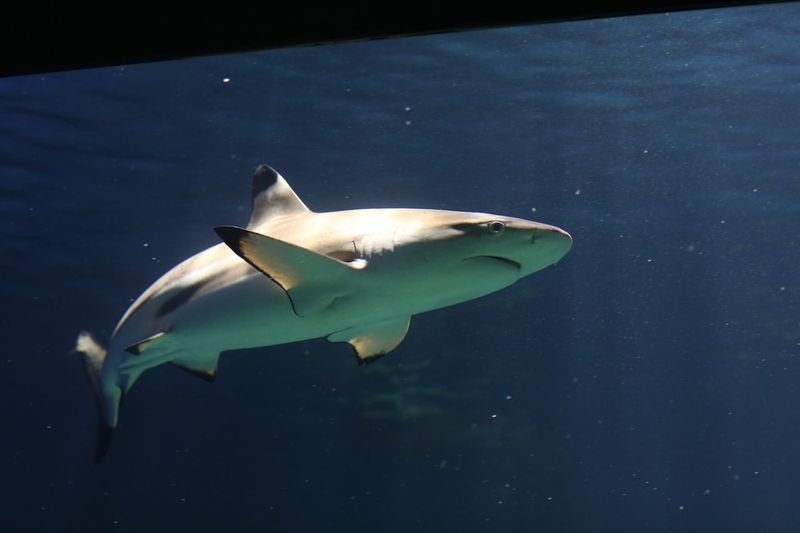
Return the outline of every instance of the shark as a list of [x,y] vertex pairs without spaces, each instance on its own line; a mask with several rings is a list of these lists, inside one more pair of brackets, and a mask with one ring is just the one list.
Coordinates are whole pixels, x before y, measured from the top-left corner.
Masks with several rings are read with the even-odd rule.
[[120,401],[147,370],[169,363],[209,381],[214,381],[221,352],[285,344],[323,337],[334,343],[349,343],[359,364],[371,363],[395,349],[408,333],[411,316],[461,303],[501,290],[522,278],[558,262],[572,247],[571,235],[555,226],[513,217],[474,212],[405,208],[388,208],[314,212],[305,205],[284,178],[269,165],[259,165],[252,178],[251,213],[247,227],[221,226],[214,228],[221,242],[179,263],[146,289],[129,307],[115,327],[106,349],[87,331],[79,333],[74,351],[81,354],[97,400],[99,428],[96,458],[99,462],[108,451],[113,430],[118,426]]

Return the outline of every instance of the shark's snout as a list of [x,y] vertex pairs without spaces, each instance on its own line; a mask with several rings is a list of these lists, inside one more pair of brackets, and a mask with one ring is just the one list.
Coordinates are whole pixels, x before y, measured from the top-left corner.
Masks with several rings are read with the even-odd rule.
[[520,255],[523,275],[527,275],[547,267],[556,263],[568,253],[572,246],[572,238],[570,234],[558,227],[544,224],[534,223],[529,226],[530,236],[530,244]]
[[569,233],[555,226],[546,226],[534,234],[532,238],[532,244],[548,248],[549,255],[558,256],[553,262],[557,261],[567,253],[572,248],[572,238]]
[[568,245],[570,248],[572,243],[572,238],[569,233],[555,226],[549,226],[542,225],[543,227],[541,228],[532,235],[531,241],[535,244],[538,240],[542,238]]

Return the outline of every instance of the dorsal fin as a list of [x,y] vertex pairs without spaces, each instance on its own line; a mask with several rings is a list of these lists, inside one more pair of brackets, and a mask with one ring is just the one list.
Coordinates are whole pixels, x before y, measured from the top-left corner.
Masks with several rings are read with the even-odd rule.
[[140,355],[157,341],[165,335],[166,331],[160,331],[155,334],[148,337],[130,345],[123,350],[133,355]]
[[261,223],[272,217],[299,212],[308,212],[309,210],[279,173],[265,163],[257,167],[252,182],[252,205],[251,216],[248,227],[252,227]]

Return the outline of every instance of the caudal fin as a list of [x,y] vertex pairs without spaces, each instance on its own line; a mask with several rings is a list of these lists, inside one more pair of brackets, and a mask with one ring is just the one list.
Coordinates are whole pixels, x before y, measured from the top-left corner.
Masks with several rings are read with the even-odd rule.
[[105,349],[94,339],[90,333],[84,331],[79,334],[74,351],[80,353],[83,357],[86,371],[96,396],[99,403],[102,399],[100,384],[100,375],[107,353]]
[[99,463],[109,450],[114,429],[106,424],[103,409],[104,397],[102,393],[100,378],[102,368],[108,352],[88,332],[84,331],[79,334],[74,351],[82,355],[87,375],[94,391],[98,409],[97,443],[95,461]]

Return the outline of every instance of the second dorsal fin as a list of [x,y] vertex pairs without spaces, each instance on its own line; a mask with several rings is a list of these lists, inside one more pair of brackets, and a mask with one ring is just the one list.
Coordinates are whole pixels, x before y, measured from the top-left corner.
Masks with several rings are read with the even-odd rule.
[[300,212],[308,212],[309,210],[292,189],[283,177],[276,171],[268,165],[262,164],[257,167],[253,177],[252,186],[252,205],[251,216],[248,227],[252,227],[261,223],[272,217]]

